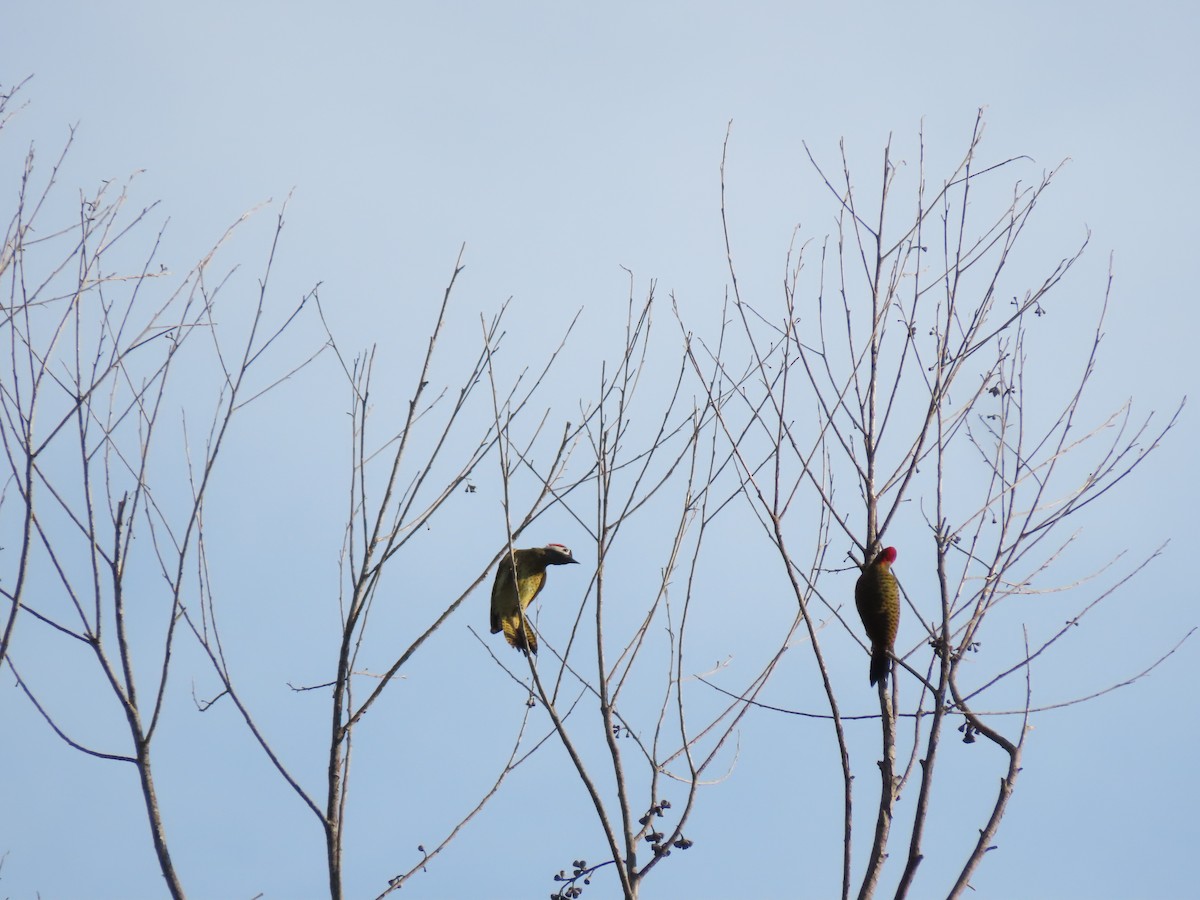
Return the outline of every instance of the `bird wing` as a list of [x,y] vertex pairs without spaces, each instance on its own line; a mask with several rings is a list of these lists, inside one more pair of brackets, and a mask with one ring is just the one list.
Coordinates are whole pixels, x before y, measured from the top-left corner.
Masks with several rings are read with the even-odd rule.
[[514,601],[515,593],[512,563],[510,559],[502,559],[498,566],[491,594],[490,621],[490,627],[491,633],[497,633],[502,630],[505,616],[515,613],[516,605]]
[[881,632],[886,630],[886,619],[880,607],[879,590],[877,574],[873,567],[867,567],[860,576],[855,586],[855,594],[856,606],[868,637],[873,645],[878,642]]

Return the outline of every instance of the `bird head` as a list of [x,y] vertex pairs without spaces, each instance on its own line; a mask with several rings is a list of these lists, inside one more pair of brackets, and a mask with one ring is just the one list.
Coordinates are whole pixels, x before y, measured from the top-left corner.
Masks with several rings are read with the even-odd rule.
[[546,555],[546,563],[551,565],[570,564],[578,564],[578,560],[575,560],[570,550],[564,545],[555,543],[551,543],[545,547]]
[[890,565],[894,563],[897,557],[897,550],[893,547],[887,547],[882,549],[876,558],[875,564],[885,564]]

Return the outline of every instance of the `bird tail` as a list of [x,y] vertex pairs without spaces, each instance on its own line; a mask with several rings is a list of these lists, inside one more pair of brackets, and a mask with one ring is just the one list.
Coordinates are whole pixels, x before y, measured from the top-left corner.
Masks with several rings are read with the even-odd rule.
[[890,663],[890,657],[886,647],[873,647],[870,668],[870,684],[874,686],[877,682],[886,687]]
[[537,638],[532,628],[526,622],[526,626],[523,630],[520,615],[515,615],[504,619],[503,628],[506,639],[511,646],[526,653],[532,652],[535,656],[538,648]]

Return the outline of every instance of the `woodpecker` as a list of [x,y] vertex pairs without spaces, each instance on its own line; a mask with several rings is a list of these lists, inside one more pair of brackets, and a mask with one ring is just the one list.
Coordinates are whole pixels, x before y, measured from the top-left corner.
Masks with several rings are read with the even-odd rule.
[[863,568],[855,587],[856,605],[871,644],[870,682],[873,686],[879,681],[886,687],[890,660],[889,652],[893,650],[899,622],[900,610],[898,585],[890,567],[897,557],[897,550],[892,546],[881,550],[871,563]]
[[507,643],[523,652],[537,653],[537,639],[531,627],[523,629],[517,604],[519,600],[521,610],[526,610],[545,585],[547,565],[577,564],[570,550],[563,545],[551,543],[544,547],[515,550],[516,571],[515,584],[512,558],[507,554],[500,560],[491,595],[490,629],[493,634],[503,630]]

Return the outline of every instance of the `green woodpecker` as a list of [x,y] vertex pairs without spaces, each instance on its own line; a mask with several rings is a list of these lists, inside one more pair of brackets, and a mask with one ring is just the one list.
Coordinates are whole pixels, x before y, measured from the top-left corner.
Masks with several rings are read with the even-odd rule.
[[503,630],[508,644],[524,652],[537,653],[537,639],[531,627],[522,628],[521,616],[518,610],[518,600],[522,611],[526,610],[545,585],[547,566],[577,563],[567,546],[552,543],[545,547],[514,550],[516,568],[514,580],[513,559],[507,555],[500,561],[492,590],[490,627],[493,634]]
[[890,661],[889,654],[894,648],[900,614],[899,591],[897,582],[891,571],[891,566],[897,558],[897,551],[893,546],[881,550],[871,563],[864,567],[855,587],[856,605],[871,644],[870,682],[874,686],[878,681],[886,686]]

